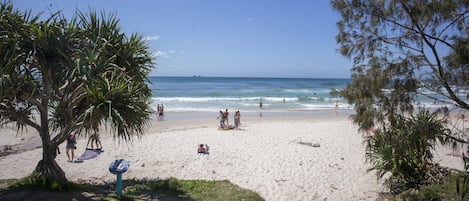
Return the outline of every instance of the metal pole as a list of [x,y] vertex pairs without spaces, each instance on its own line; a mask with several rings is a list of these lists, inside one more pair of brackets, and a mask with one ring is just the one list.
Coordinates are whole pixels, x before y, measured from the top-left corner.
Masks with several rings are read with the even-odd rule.
[[118,198],[120,198],[122,194],[122,173],[118,173],[117,175],[117,179],[116,186],[117,191],[116,193]]

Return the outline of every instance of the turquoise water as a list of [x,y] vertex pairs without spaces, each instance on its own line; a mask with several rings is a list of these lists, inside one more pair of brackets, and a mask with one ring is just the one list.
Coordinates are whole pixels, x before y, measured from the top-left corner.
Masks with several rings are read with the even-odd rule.
[[[163,104],[165,111],[171,111],[182,112],[193,111],[214,112],[225,109],[245,111],[270,111],[274,112],[291,111],[318,110],[328,110],[336,108],[336,102],[338,108],[351,108],[342,97],[333,96],[329,93],[336,89],[343,89],[350,80],[348,79],[327,79],[293,78],[244,78],[222,77],[150,77],[152,84],[150,84],[153,94],[153,104],[156,109],[156,104]],[[262,101],[262,108],[258,107]]]

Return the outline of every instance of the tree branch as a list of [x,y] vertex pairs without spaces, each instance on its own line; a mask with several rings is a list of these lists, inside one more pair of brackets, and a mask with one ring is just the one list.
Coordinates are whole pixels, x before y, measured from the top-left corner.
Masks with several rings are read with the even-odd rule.
[[[445,73],[440,60],[439,55],[434,45],[430,42],[426,36],[427,36],[422,29],[418,24],[416,19],[414,17],[410,11],[410,9],[404,4],[403,5],[402,3],[404,10],[410,18],[413,24],[415,24],[415,25],[419,32],[423,40],[428,47],[430,47],[436,61],[436,62],[438,77],[441,83],[444,87],[448,93],[451,99],[455,101],[461,108],[464,108],[469,109],[469,105],[458,97],[456,96],[454,92],[449,85],[446,78],[445,77]],[[429,62],[428,59],[427,62]]]

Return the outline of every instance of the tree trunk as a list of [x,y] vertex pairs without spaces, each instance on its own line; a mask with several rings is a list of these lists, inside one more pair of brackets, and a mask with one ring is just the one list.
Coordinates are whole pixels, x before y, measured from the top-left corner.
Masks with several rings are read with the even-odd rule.
[[67,182],[67,180],[65,176],[65,172],[64,172],[53,158],[46,158],[48,159],[43,159],[39,162],[34,171],[34,173],[35,173],[41,176],[45,176],[61,183],[63,183]]
[[65,173],[55,160],[55,158],[57,155],[57,151],[58,147],[53,145],[50,141],[43,141],[43,159],[39,161],[33,173],[35,173],[41,176],[45,176],[52,179],[62,183],[68,182],[66,178]]

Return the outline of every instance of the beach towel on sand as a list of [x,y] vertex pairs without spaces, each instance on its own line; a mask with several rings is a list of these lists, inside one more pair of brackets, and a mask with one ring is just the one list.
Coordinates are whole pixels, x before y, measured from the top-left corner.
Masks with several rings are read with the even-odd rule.
[[100,149],[89,149],[87,148],[83,154],[78,158],[76,159],[80,161],[91,159],[96,157],[103,151]]
[[218,127],[218,130],[232,130],[236,127],[230,126],[226,127]]

